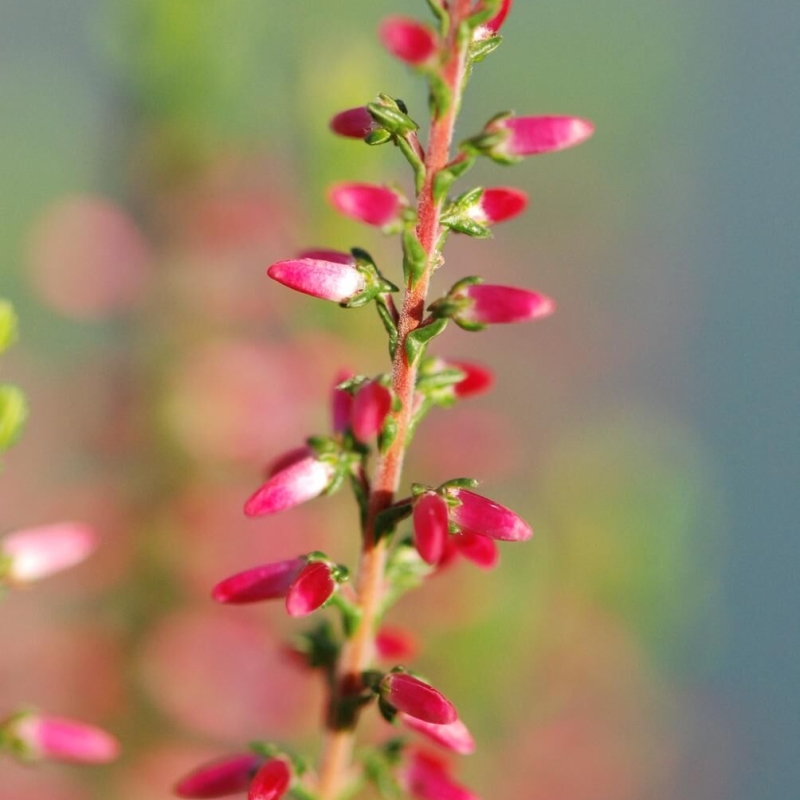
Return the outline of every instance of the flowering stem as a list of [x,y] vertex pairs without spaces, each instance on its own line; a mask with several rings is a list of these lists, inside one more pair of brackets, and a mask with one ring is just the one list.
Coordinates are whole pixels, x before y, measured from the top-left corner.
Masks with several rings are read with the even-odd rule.
[[342,651],[330,700],[326,734],[319,771],[318,797],[322,800],[333,800],[343,791],[351,764],[355,738],[356,715],[342,723],[338,710],[342,700],[360,689],[360,674],[371,666],[376,630],[384,593],[384,575],[386,563],[386,537],[375,542],[375,523],[378,515],[392,504],[398,489],[412,422],[417,366],[408,359],[406,344],[409,334],[422,324],[430,276],[440,261],[441,216],[443,201],[434,198],[434,178],[448,163],[466,69],[469,39],[460,35],[462,23],[470,14],[472,0],[455,0],[451,12],[451,23],[443,48],[444,55],[441,77],[451,99],[444,110],[435,110],[431,123],[428,148],[425,157],[425,173],[423,185],[417,197],[417,220],[416,235],[426,254],[425,269],[415,281],[409,277],[398,322],[398,342],[393,363],[392,389],[401,406],[394,416],[398,432],[393,442],[377,461],[369,497],[369,503],[357,580],[357,605],[361,615],[360,623]]

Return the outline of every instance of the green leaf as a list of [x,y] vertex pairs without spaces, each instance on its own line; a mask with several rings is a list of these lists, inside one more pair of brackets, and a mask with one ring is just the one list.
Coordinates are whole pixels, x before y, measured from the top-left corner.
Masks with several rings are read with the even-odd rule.
[[379,434],[378,446],[381,453],[385,453],[397,437],[398,428],[396,418],[392,415],[388,415]]
[[443,332],[447,325],[447,318],[440,318],[431,322],[416,329],[408,334],[406,341],[406,353],[411,364],[416,363],[423,354],[429,342],[434,338]]
[[402,236],[403,252],[404,256],[403,261],[403,266],[406,283],[412,287],[417,283],[424,273],[428,262],[428,258],[424,248],[417,238],[413,229],[409,227],[404,230]]
[[473,42],[470,47],[469,56],[470,60],[474,63],[479,63],[497,48],[502,42],[502,36],[499,35]]

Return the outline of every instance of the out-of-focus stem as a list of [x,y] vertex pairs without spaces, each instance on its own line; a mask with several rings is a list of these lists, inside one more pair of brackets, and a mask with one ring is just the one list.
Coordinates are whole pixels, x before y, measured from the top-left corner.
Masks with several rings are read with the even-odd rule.
[[[363,544],[356,585],[361,621],[356,631],[346,644],[340,657],[331,705],[334,710],[340,699],[360,688],[360,674],[371,666],[377,625],[384,591],[384,577],[386,562],[386,540],[374,541],[375,520],[378,514],[392,504],[399,485],[412,419],[417,366],[409,363],[405,346],[408,335],[422,324],[430,277],[440,257],[437,247],[440,237],[442,203],[434,200],[433,183],[436,176],[448,163],[465,73],[468,43],[458,38],[461,24],[471,13],[471,0],[455,0],[451,5],[451,23],[445,46],[446,58],[441,75],[452,97],[445,111],[432,119],[425,161],[425,180],[417,199],[417,236],[427,255],[426,269],[414,285],[407,285],[398,324],[398,345],[393,364],[393,389],[401,408],[395,415],[397,434],[392,444],[377,461],[373,477]],[[336,724],[335,714],[329,713],[317,788],[320,800],[335,800],[345,786],[351,769],[355,734],[355,721],[343,727]]]

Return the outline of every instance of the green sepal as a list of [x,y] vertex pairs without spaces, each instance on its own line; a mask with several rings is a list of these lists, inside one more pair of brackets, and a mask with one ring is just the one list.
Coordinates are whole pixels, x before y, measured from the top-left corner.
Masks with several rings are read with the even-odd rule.
[[440,493],[445,492],[450,489],[474,489],[480,484],[476,479],[463,477],[449,480],[441,484],[437,487],[436,491]]
[[488,227],[483,225],[466,215],[446,215],[441,220],[442,224],[455,232],[468,235],[473,238],[485,239],[493,237],[493,233]]
[[454,182],[472,168],[476,162],[476,157],[474,153],[465,151],[456,159],[437,173],[433,182],[433,194],[434,200],[437,204],[443,202]]
[[392,134],[399,136],[404,136],[409,133],[419,130],[419,125],[405,113],[394,99],[386,95],[379,95],[380,102],[371,102],[367,104],[366,108],[375,121]]
[[398,506],[392,506],[381,511],[376,517],[374,525],[374,541],[376,542],[387,536],[394,534],[399,523],[411,515],[413,508],[409,502]]
[[385,144],[392,141],[393,137],[391,133],[383,128],[379,128],[371,131],[364,138],[365,143],[371,146],[377,146]]
[[396,417],[390,413],[386,418],[378,437],[378,447],[380,452],[384,454],[395,440],[398,432],[398,427]]
[[438,318],[427,324],[417,328],[409,333],[406,339],[406,353],[410,364],[414,364],[422,357],[429,342],[434,338],[443,332],[447,325],[448,318]]
[[429,102],[432,116],[437,119],[442,117],[448,110],[452,102],[452,93],[450,88],[443,78],[437,73],[431,73],[429,76]]
[[386,701],[383,696],[378,696],[378,709],[384,719],[389,723],[393,723],[398,712],[396,708]]
[[398,342],[398,330],[392,313],[385,299],[380,294],[376,298],[376,309],[381,320],[388,335],[389,351],[391,358],[394,359]]
[[416,498],[422,494],[430,490],[429,486],[415,482],[411,484],[411,491],[412,497]]
[[469,57],[472,63],[478,63],[494,51],[501,44],[503,40],[502,36],[497,35],[485,39],[481,39],[472,43],[469,52]]
[[285,755],[284,751],[272,742],[266,742],[262,740],[253,740],[248,742],[247,747],[250,751],[265,758],[270,759],[279,756]]
[[1,385],[0,390],[0,451],[7,449],[16,441],[21,433],[28,416],[28,406],[24,395],[20,389],[13,385]]
[[424,248],[417,238],[413,228],[407,226],[402,235],[403,253],[403,266],[405,281],[408,286],[413,287],[420,279],[424,273],[428,262],[428,258]]
[[17,340],[18,334],[18,318],[10,302],[4,299],[0,298],[0,354],[7,349]]

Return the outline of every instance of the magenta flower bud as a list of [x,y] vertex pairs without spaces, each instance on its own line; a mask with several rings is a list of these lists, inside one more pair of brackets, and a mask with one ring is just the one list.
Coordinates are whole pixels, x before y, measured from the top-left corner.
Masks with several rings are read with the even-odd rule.
[[286,609],[289,615],[295,617],[307,616],[325,604],[335,592],[337,584],[334,578],[331,565],[323,561],[313,561],[306,564],[295,578],[286,595]]
[[353,396],[347,391],[338,388],[339,384],[353,377],[353,373],[348,370],[340,370],[335,377],[331,400],[332,418],[332,425],[334,433],[340,434],[346,432],[350,425],[351,412],[353,403]]
[[329,191],[329,199],[336,210],[345,215],[367,224],[382,227],[394,224],[399,222],[403,203],[398,194],[386,187],[377,185],[360,183],[341,183],[332,187]]
[[218,602],[228,604],[244,604],[282,598],[286,596],[293,582],[306,564],[305,558],[297,558],[263,565],[240,572],[218,583],[212,590],[212,598]]
[[420,66],[429,61],[437,52],[438,44],[436,36],[429,28],[413,19],[399,16],[392,16],[382,22],[379,29],[379,38],[388,51],[397,58],[413,66]]
[[439,725],[426,722],[405,714],[400,714],[399,719],[406,727],[425,736],[431,741],[447,749],[462,755],[467,755],[473,753],[475,749],[475,742],[470,732],[460,719],[448,724]]
[[491,388],[494,382],[494,374],[487,368],[475,363],[458,360],[448,361],[448,365],[456,368],[465,373],[465,377],[453,386],[456,397],[463,399],[485,393]]
[[451,778],[446,761],[428,752],[416,749],[407,752],[406,759],[398,774],[399,781],[404,790],[416,800],[480,800],[477,796]]
[[455,721],[458,717],[455,707],[438,691],[428,684],[413,676],[402,672],[389,672],[380,683],[380,691],[384,700],[399,711],[421,720],[435,724],[447,724]]
[[366,137],[375,127],[375,123],[366,106],[361,106],[340,112],[333,117],[329,124],[331,130],[337,134],[344,137],[362,139]]
[[318,496],[330,486],[335,474],[335,468],[331,463],[318,459],[314,454],[309,454],[272,475],[246,502],[244,511],[247,516],[252,517],[275,513],[292,507]]
[[351,253],[327,248],[310,248],[302,251],[298,254],[298,258],[303,259],[311,259],[343,264],[355,264],[355,260]]
[[0,583],[5,582],[14,585],[24,584],[35,581],[73,566],[85,560],[97,546],[97,538],[91,529],[78,523],[61,523],[16,531],[0,540]]
[[395,663],[412,660],[418,652],[418,643],[412,633],[402,628],[384,626],[377,633],[375,643],[378,659]]
[[482,225],[491,225],[508,220],[522,213],[528,205],[528,195],[523,191],[511,188],[501,187],[484,190],[479,201],[468,213],[472,219]]
[[258,769],[264,761],[263,757],[252,753],[248,753],[225,757],[200,766],[178,782],[174,788],[175,794],[179,797],[200,800],[226,797],[246,791]]
[[487,131],[508,131],[507,135],[502,142],[492,148],[492,153],[501,157],[515,158],[557,151],[578,145],[590,137],[594,131],[594,125],[586,119],[566,116],[542,116],[540,117],[508,117],[499,119],[487,126]]
[[265,477],[269,478],[282,471],[292,465],[310,456],[314,457],[314,452],[312,448],[307,445],[302,445],[279,455],[269,462],[264,470]]
[[552,299],[543,294],[520,288],[487,284],[471,284],[459,290],[454,297],[471,301],[466,307],[457,311],[452,318],[457,322],[469,326],[481,326],[489,324],[505,324],[533,320],[546,317],[553,313],[555,305]]
[[378,434],[382,428],[385,420],[391,409],[392,401],[391,391],[377,381],[371,380],[361,385],[354,396],[351,412],[351,426],[354,436],[360,441],[366,443]]
[[512,0],[503,0],[499,11],[493,18],[486,22],[484,26],[492,37],[496,35],[504,22],[511,9],[512,4]]
[[248,795],[248,800],[277,800],[287,792],[291,784],[292,774],[289,766],[284,759],[274,758],[266,761],[257,772],[250,785]]
[[348,302],[365,290],[367,286],[366,278],[355,266],[352,261],[345,263],[306,258],[278,262],[270,266],[267,271],[269,277],[287,287],[311,296],[340,303]]
[[460,503],[456,506],[450,508],[450,519],[463,530],[501,541],[524,541],[532,537],[532,529],[519,517],[509,509],[489,499],[465,489],[451,489],[448,493]]
[[448,505],[444,498],[432,491],[427,491],[415,499],[413,511],[414,542],[417,550],[424,561],[429,564],[436,565],[442,558],[449,533],[448,526]]
[[13,742],[14,749],[22,753],[24,757],[33,760],[47,760],[82,763],[104,763],[112,761],[119,755],[120,747],[116,739],[102,729],[72,720],[25,713],[14,718],[7,724],[5,733]]
[[463,530],[460,534],[451,537],[459,554],[483,569],[491,569],[498,565],[499,558],[499,550],[494,540],[485,536],[476,534],[467,530]]

